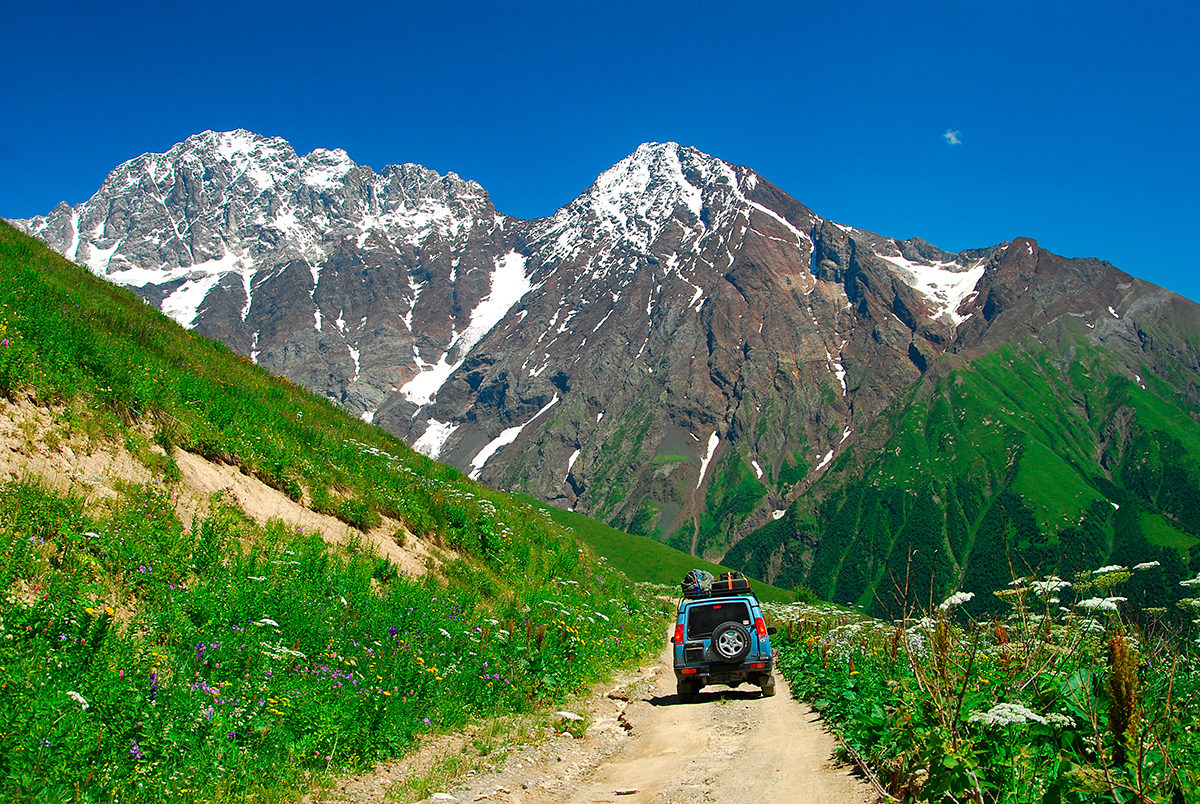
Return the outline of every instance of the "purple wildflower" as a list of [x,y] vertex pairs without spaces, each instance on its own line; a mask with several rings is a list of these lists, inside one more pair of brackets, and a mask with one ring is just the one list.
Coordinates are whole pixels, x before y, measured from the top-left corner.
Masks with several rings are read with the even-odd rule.
[[134,739],[128,752],[133,755],[136,759],[140,760],[144,759],[144,755],[140,748],[138,741]]

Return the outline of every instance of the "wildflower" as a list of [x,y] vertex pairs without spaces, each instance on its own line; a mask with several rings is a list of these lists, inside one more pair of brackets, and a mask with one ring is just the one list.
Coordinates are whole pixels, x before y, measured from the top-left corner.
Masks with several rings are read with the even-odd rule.
[[1100,575],[1112,572],[1125,571],[1125,567],[1121,565],[1110,565],[1108,566],[1102,567],[1094,571],[1094,575]]
[[86,710],[90,707],[88,703],[80,693],[73,691],[68,691],[66,694],[75,701],[80,704],[82,710]]
[[1141,563],[1133,567],[1133,571],[1141,571],[1146,570],[1160,566],[1160,561],[1153,561]]
[[[1051,576],[1042,581],[1031,581],[1030,586],[1034,592],[1041,596],[1045,597],[1066,588],[1070,588],[1072,584],[1055,576]],[[1049,602],[1057,602],[1053,600]]]
[[1047,725],[1047,719],[1020,704],[1004,702],[996,705],[986,712],[974,711],[968,717],[968,722],[978,722],[985,726],[1001,726],[1014,725],[1032,722]]
[[1180,586],[1189,587],[1193,587],[1200,586],[1200,575],[1196,576],[1198,577],[1178,582]]
[[128,753],[133,755],[136,759],[140,760],[144,759],[144,755],[140,748],[138,741],[134,739]]
[[1117,603],[1127,601],[1126,597],[1111,597],[1109,598],[1091,598],[1078,602],[1076,606],[1090,611],[1117,612]]
[[1131,748],[1130,729],[1135,725],[1139,715],[1137,690],[1138,682],[1135,657],[1127,639],[1122,634],[1114,633],[1108,642],[1108,661],[1110,668],[1108,687],[1110,698],[1109,723],[1115,742],[1113,757],[1116,764],[1124,764]]
[[973,592],[963,592],[959,591],[951,595],[938,606],[941,611],[949,611],[950,609],[963,604],[971,600],[975,596]]
[[254,624],[260,627],[266,626],[270,626],[278,628],[279,626],[278,622],[277,622],[272,619],[264,617],[258,621],[257,620]]
[[425,717],[423,722],[427,725],[431,725],[431,721],[429,717]]

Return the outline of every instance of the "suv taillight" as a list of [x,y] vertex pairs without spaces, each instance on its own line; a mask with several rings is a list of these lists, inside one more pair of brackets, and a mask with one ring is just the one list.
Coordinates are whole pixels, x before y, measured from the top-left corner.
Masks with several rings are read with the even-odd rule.
[[763,617],[755,617],[755,626],[758,637],[762,638],[767,636],[767,631]]
[[682,644],[684,641],[684,632],[685,626],[681,623],[677,623],[672,642],[675,644]]

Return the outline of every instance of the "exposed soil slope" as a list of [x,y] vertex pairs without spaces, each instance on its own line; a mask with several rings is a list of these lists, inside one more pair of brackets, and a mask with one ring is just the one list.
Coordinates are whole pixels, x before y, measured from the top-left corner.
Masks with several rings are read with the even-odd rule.
[[[32,477],[54,489],[82,495],[91,505],[115,496],[120,483],[156,483],[157,475],[121,444],[103,439],[90,438],[58,423],[53,412],[28,402],[15,403],[0,398],[0,479]],[[205,512],[211,495],[220,491],[231,495],[249,516],[261,523],[277,518],[292,527],[319,532],[328,543],[337,544],[356,535],[355,529],[333,517],[317,513],[233,466],[216,463],[176,448],[171,455],[182,475],[174,490],[175,510],[186,525]],[[440,563],[432,548],[407,532],[401,546],[394,536],[405,531],[398,522],[384,518],[382,524],[360,537],[407,574],[419,576]]]

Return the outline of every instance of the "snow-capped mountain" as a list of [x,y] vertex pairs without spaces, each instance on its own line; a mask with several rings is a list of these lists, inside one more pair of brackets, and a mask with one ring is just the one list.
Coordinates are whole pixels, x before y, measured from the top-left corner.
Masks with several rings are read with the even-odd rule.
[[300,158],[285,140],[236,131],[195,135],[164,154],[145,154],[116,168],[93,198],[73,208],[63,204],[46,216],[23,222],[25,228],[70,258],[118,284],[133,288],[183,325],[222,342],[259,363],[369,416],[393,385],[401,385],[419,370],[421,354],[443,347],[449,335],[446,315],[426,318],[431,308],[470,309],[491,292],[488,277],[506,262],[505,217],[496,213],[485,190],[452,174],[444,177],[416,165],[390,166],[380,173],[355,165],[343,151],[319,150]]
[[956,255],[919,240],[898,241],[823,219],[753,171],[673,143],[647,143],[603,174],[583,194],[549,218],[520,220],[498,213],[480,185],[409,164],[372,171],[335,149],[300,156],[283,140],[239,131],[197,134],[163,154],[146,154],[116,168],[91,200],[16,224],[94,272],[133,289],[184,325],[400,434],[417,448],[494,485],[524,491],[715,557],[741,536],[781,513],[944,354],[983,348],[996,339],[1032,334],[1067,314],[1088,320],[1092,337],[1136,340],[1137,318],[1123,314],[1148,288],[1103,262],[1056,259],[1026,239]]

